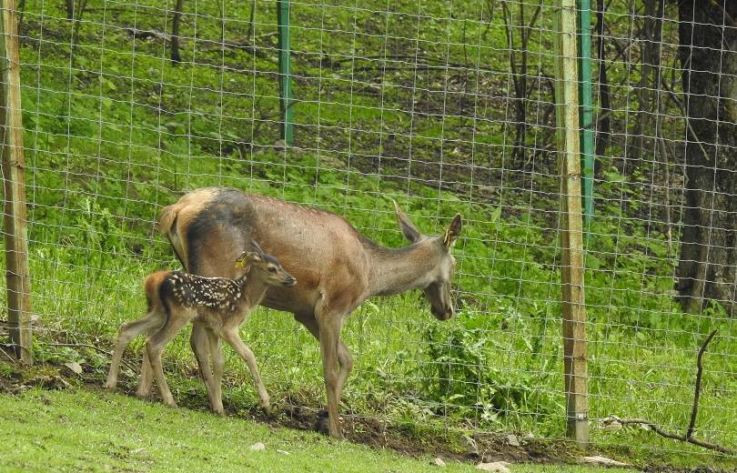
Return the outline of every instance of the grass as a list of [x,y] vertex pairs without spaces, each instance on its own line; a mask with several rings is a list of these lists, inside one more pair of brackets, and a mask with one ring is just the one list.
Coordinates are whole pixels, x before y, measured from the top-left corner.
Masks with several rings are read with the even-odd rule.
[[[182,409],[173,410],[158,404],[143,402],[124,396],[85,391],[46,391],[34,389],[19,395],[0,394],[0,468],[5,472],[55,471],[60,472],[128,471],[132,472],[207,471],[228,471],[235,470],[263,472],[413,472],[438,471],[438,467],[430,465],[431,456],[410,457],[346,442],[332,440],[315,433],[279,428],[235,418],[220,418],[210,414]],[[515,465],[510,468],[513,473],[579,473],[614,472],[618,470],[588,467]],[[455,472],[479,471],[471,465],[448,460],[442,471]],[[251,451],[250,446],[259,441],[267,447],[264,451]]]

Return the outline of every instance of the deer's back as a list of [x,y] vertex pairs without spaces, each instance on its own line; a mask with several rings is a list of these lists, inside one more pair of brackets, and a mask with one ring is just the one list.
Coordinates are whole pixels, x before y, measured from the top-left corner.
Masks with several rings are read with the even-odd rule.
[[179,202],[162,210],[162,228],[190,273],[210,276],[233,277],[235,260],[251,239],[255,239],[264,251],[275,256],[286,270],[297,278],[298,284],[292,288],[273,287],[269,289],[262,304],[277,309],[298,313],[312,310],[319,299],[323,296],[347,307],[354,305],[364,294],[366,288],[367,260],[363,237],[346,221],[336,214],[230,189],[202,189],[185,195]]

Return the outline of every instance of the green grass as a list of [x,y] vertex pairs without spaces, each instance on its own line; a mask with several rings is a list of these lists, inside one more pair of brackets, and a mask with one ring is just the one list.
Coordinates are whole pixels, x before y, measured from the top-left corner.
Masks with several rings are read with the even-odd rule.
[[[0,394],[0,469],[5,472],[55,471],[60,472],[127,471],[138,472],[201,471],[326,472],[411,472],[438,471],[438,467],[429,465],[433,457],[423,456],[416,458],[326,438],[316,433],[279,428],[234,418],[220,418],[207,413],[179,409],[173,410],[158,404],[143,402],[124,396],[84,391],[45,391],[34,389],[19,395]],[[615,470],[580,467],[515,465],[510,468],[515,473],[531,472],[590,473]],[[473,466],[448,460],[443,472],[476,472]],[[259,441],[267,447],[264,451],[251,451],[250,446]]]

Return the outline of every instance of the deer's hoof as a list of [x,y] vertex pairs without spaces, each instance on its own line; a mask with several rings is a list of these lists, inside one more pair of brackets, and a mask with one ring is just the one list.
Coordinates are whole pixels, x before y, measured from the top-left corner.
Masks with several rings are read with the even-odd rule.
[[314,430],[324,435],[330,435],[329,426],[329,415],[326,410],[322,410],[318,412],[317,417],[314,428]]
[[107,383],[107,382],[103,385],[103,389],[109,392],[113,392],[116,390],[116,386],[115,384]]
[[330,420],[328,412],[324,410],[318,412],[317,418],[314,429],[318,432],[324,435],[329,436],[336,438],[341,439],[343,438],[342,431],[340,424],[342,422],[342,418],[339,418],[338,428],[333,432],[331,431],[330,426]]

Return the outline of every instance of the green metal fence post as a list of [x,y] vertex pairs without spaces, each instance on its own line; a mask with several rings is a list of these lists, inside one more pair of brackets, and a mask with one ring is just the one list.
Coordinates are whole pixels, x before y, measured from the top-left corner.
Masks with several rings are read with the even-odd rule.
[[593,190],[594,170],[594,154],[593,103],[592,69],[591,64],[591,0],[578,0],[578,27],[579,63],[579,97],[581,109],[580,119],[581,135],[581,155],[583,175],[582,188],[583,186],[584,226],[588,237],[594,210]]
[[292,116],[291,63],[290,34],[289,24],[290,20],[290,5],[289,0],[277,0],[278,35],[279,61],[280,97],[280,107],[282,124],[281,127],[281,137],[288,146],[293,145],[293,120]]

